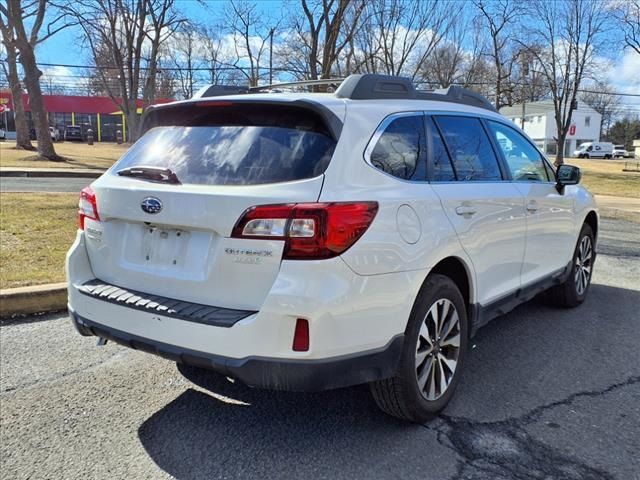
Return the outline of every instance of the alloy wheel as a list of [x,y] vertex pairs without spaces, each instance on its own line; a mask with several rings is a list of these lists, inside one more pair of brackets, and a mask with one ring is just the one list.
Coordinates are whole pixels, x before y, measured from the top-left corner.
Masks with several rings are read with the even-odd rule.
[[421,325],[416,348],[415,365],[419,390],[426,399],[430,401],[437,400],[446,392],[454,376],[458,362],[460,347],[460,319],[455,306],[450,300],[443,298],[434,302],[428,311]]
[[589,285],[589,281],[591,276],[593,260],[593,248],[591,238],[586,234],[581,240],[576,254],[574,279],[576,287],[576,291],[579,296],[583,295]]

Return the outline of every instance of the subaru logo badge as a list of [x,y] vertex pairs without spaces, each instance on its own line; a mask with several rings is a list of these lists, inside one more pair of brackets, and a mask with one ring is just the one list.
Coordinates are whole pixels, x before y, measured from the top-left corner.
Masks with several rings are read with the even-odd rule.
[[154,197],[147,197],[142,201],[141,206],[142,210],[147,213],[152,214],[159,213],[162,209],[162,202],[158,199]]

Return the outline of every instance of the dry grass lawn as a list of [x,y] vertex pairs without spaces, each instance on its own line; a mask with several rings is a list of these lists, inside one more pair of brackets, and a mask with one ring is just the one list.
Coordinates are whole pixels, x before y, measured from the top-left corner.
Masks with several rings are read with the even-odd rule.
[[77,229],[77,208],[78,196],[74,193],[28,194],[20,193],[0,193],[0,289],[65,281],[64,264],[65,255],[74,240]]
[[596,194],[640,198],[640,172],[622,172],[625,162],[618,160],[601,160],[579,159],[565,159],[565,163],[580,167],[583,174],[582,182],[592,193]]
[[0,142],[0,167],[50,168],[99,168],[104,169],[108,168],[123,155],[129,145],[124,144],[120,145],[113,143],[96,143],[91,146],[83,143],[67,142],[59,142],[54,144],[57,153],[66,159],[61,162],[53,162],[43,159],[34,151],[17,150],[13,141]]

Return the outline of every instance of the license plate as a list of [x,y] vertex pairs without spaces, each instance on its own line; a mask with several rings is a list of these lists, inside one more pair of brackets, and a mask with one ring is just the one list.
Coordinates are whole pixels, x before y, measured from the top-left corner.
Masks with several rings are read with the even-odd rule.
[[142,259],[144,263],[156,265],[169,266],[179,266],[184,263],[190,232],[179,229],[173,229],[159,226],[149,225],[144,227],[145,231],[142,244]]

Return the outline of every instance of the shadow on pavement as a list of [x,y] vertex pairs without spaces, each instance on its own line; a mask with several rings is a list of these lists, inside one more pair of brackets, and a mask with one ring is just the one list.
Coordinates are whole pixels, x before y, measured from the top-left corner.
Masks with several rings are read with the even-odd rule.
[[[442,437],[455,439],[456,431],[472,439],[475,425],[495,425],[496,440],[504,436],[505,421],[510,434],[536,419],[530,412],[567,398],[588,386],[600,388],[638,372],[638,366],[627,359],[637,351],[637,309],[640,304],[640,292],[594,284],[586,302],[579,309],[567,310],[548,307],[539,298],[496,320],[480,331],[474,339],[460,387],[446,411],[445,424],[439,421],[423,426],[402,423],[379,412],[365,386],[311,394],[279,392],[254,389],[232,382],[217,374],[182,366],[179,371],[199,388],[189,389],[144,422],[138,432],[142,444],[155,463],[166,472],[179,479],[231,477],[312,478],[363,478],[435,476],[439,478],[462,473],[473,459]],[[496,445],[496,461],[505,461],[526,472],[526,462],[533,463],[531,451],[510,452],[506,461]],[[575,461],[569,457],[559,457],[558,465],[549,465],[551,475],[559,474]],[[602,352],[611,364],[600,364],[592,360]],[[498,472],[502,475],[516,472],[508,469]],[[591,472],[586,465],[579,472]]]
[[180,370],[188,379],[211,393],[189,389],[143,423],[139,429],[139,438],[150,456],[161,469],[178,479],[227,478],[361,478],[369,475],[374,464],[377,478],[393,476],[404,466],[398,464],[406,452],[400,452],[401,459],[392,457],[399,450],[413,450],[419,456],[428,430],[418,425],[408,425],[381,414],[375,406],[366,386],[309,394],[259,390],[232,383],[220,375],[180,366]]

